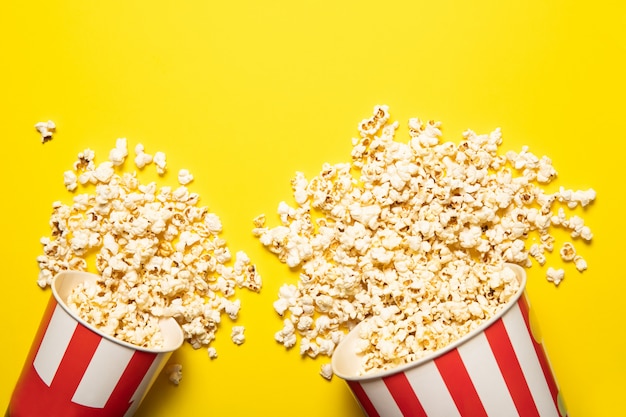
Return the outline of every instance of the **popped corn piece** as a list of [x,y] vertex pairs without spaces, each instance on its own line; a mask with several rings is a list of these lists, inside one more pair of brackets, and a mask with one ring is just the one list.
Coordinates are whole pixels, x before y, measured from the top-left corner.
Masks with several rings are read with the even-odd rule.
[[84,171],[91,170],[95,169],[95,162],[94,164],[95,156],[95,152],[88,148],[78,153],[77,158],[73,166],[74,170],[79,171]]
[[552,267],[549,267],[546,272],[547,281],[555,283],[553,284],[557,286],[561,283],[562,279],[563,281],[564,275],[565,273],[563,269],[556,269]]
[[[579,234],[582,239],[588,241],[592,240],[593,236],[593,234],[588,226],[583,226],[580,230]],[[575,235],[573,234],[571,235],[575,237]],[[576,232],[577,234],[579,233],[577,232]]]
[[285,284],[279,288],[279,299],[275,301],[273,305],[275,310],[278,314],[282,316],[288,308],[293,307],[296,303],[296,298],[298,294],[298,290],[296,286],[287,284]]
[[221,221],[218,216],[212,213],[207,213],[204,219],[205,226],[206,226],[208,231],[212,234],[219,234],[222,230],[222,225]]
[[109,161],[105,161],[96,167],[93,173],[93,182],[106,184],[110,182],[115,173],[113,166],[113,163]]
[[575,264],[576,268],[579,272],[582,272],[587,269],[587,263],[585,259],[582,256],[578,255],[576,256],[575,256],[573,260]]
[[572,261],[575,259],[576,255],[576,251],[572,243],[570,242],[564,242],[559,252],[562,260],[567,262]]
[[330,363],[326,363],[321,366],[320,371],[320,375],[324,378],[328,380],[331,380],[334,374],[332,369],[332,365]]
[[180,184],[185,185],[186,185],[193,181],[194,178],[190,171],[186,169],[180,169],[178,175],[178,180]]
[[167,165],[166,161],[166,157],[165,153],[159,151],[154,154],[153,159],[154,164],[155,162],[157,172],[159,175],[163,175],[165,173]]
[[111,149],[109,155],[109,159],[114,166],[121,166],[125,160],[128,155],[127,142],[126,137],[117,139],[115,148]]
[[166,367],[165,372],[168,377],[169,381],[175,385],[179,385],[181,380],[182,380],[182,365],[178,364],[171,364]]
[[233,320],[234,320],[238,317],[239,311],[241,307],[241,303],[239,299],[238,299],[234,301],[224,300],[224,310],[227,315]]
[[286,318],[283,323],[284,325],[283,329],[275,333],[275,340],[279,343],[283,344],[286,348],[290,348],[294,346],[297,341],[297,337],[295,333],[295,328],[292,321]]
[[210,347],[207,349],[209,358],[212,359],[212,360],[217,358],[218,356],[217,351],[214,347]]
[[134,161],[137,168],[141,169],[152,162],[153,156],[145,152],[145,148],[143,144],[140,143],[135,146],[135,155]]
[[389,120],[388,106],[384,105],[380,106],[376,105],[374,109],[373,116],[367,119],[364,119],[359,125],[359,131],[361,132],[361,136],[366,137],[374,134]]
[[558,200],[562,202],[566,203],[569,208],[572,209],[579,205],[585,207],[593,201],[595,200],[596,196],[595,190],[591,188],[587,190],[572,190],[566,189],[561,186],[557,195]]
[[546,261],[546,257],[544,253],[544,248],[542,245],[535,243],[529,248],[529,255],[533,257],[540,265],[544,265]]
[[231,336],[232,342],[238,345],[240,345],[244,343],[245,339],[244,330],[246,329],[242,326],[234,326],[232,327]]
[[261,214],[253,219],[253,223],[255,226],[255,228],[262,228],[265,226],[266,216],[263,214]]
[[77,187],[77,180],[78,180],[76,175],[73,171],[69,170],[68,170],[64,172],[64,184],[67,190],[70,191],[74,191]]
[[539,165],[536,178],[539,183],[548,183],[552,181],[557,175],[557,171],[552,167],[552,161],[548,158],[544,156],[539,161]]
[[258,273],[255,265],[251,264],[250,259],[246,253],[242,251],[238,251],[235,256],[235,262],[233,268],[234,277],[237,287],[245,287],[253,291],[258,292],[262,285],[262,278]]
[[41,143],[45,143],[53,139],[53,134],[56,130],[56,125],[51,119],[46,122],[37,122],[34,127],[38,131],[41,136]]
[[[389,122],[388,106],[376,106],[371,117],[358,123],[359,137],[352,140],[351,163],[323,164],[318,175],[309,180],[299,171],[290,182],[296,207],[280,201],[277,211],[279,225],[268,228],[264,214],[254,219],[253,235],[282,262],[299,272],[299,282],[282,286],[272,307],[283,319],[283,328],[273,336],[288,349],[299,343],[300,354],[311,357],[330,356],[344,334],[366,318],[369,325],[362,329],[360,351],[366,359],[363,370],[386,369],[418,359],[455,341],[498,312],[519,289],[514,272],[504,265],[509,262],[530,268],[532,256],[541,266],[546,263],[545,253],[554,251],[555,238],[550,232],[553,227],[566,228],[574,238],[592,239],[591,231],[578,216],[567,217],[562,206],[589,205],[595,198],[595,191],[546,193],[541,187],[558,176],[550,158],[534,156],[525,145],[520,152],[499,153],[502,137],[500,129],[481,135],[467,129],[460,144],[442,141],[441,122],[409,119],[409,139],[405,144],[395,140],[398,122]],[[549,268],[548,279],[558,285],[564,276],[563,270]],[[528,237],[537,232],[541,240],[527,247]],[[580,272],[587,264],[574,253],[574,259]],[[564,250],[565,260],[569,259],[570,251]]]

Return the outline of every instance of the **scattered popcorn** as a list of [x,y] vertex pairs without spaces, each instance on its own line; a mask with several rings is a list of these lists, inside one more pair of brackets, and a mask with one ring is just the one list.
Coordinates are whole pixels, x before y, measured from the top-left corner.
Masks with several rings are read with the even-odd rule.
[[209,358],[211,359],[215,359],[218,357],[217,350],[213,347],[209,347],[207,350]]
[[74,171],[69,170],[64,172],[64,184],[67,190],[70,191],[74,191],[77,187],[77,181],[78,179]]
[[152,162],[153,156],[145,152],[144,144],[137,144],[135,147],[135,153],[136,155],[134,161],[137,168],[141,169]]
[[168,376],[169,381],[175,385],[179,385],[179,384],[182,379],[182,365],[178,364],[171,364],[166,367],[165,372]]
[[231,319],[235,320],[238,316],[240,308],[240,300],[236,300],[233,302],[227,299],[223,301],[224,303],[224,311]]
[[565,242],[559,252],[562,260],[568,262],[569,262],[574,260],[576,256],[576,250],[574,246],[571,242]]
[[576,256],[575,256],[573,260],[575,264],[576,268],[579,272],[582,272],[586,270],[587,268],[587,264],[586,260],[582,257],[578,255]]
[[[109,159],[96,166],[94,152],[88,148],[79,154],[74,169],[64,172],[64,181],[68,190],[75,191],[79,185],[91,188],[74,195],[70,205],[54,201],[50,219],[51,235],[40,240],[44,252],[37,259],[39,270],[38,285],[44,288],[50,285],[54,276],[61,271],[95,269],[101,278],[95,287],[79,286],[68,296],[68,305],[82,318],[107,334],[135,345],[154,348],[161,346],[163,342],[158,323],[161,318],[174,317],[182,327],[187,342],[194,348],[207,347],[214,340],[222,316],[226,315],[233,321],[237,320],[241,306],[240,300],[234,298],[236,288],[245,288],[257,292],[261,289],[261,278],[247,255],[240,250],[233,261],[225,240],[219,236],[223,228],[217,215],[198,205],[199,195],[182,185],[177,188],[167,186],[157,187],[156,183],[140,184],[135,172],[116,173],[116,164],[122,164],[127,146],[126,139],[118,139]],[[233,339],[243,343],[243,329]],[[143,153],[143,147],[135,147],[136,152]],[[208,355],[216,357],[212,349]]]
[[546,272],[546,276],[548,281],[552,282],[556,285],[558,286],[560,284],[564,277],[565,273],[563,269],[554,269],[553,267],[549,267]]
[[324,378],[328,380],[332,380],[333,374],[332,366],[330,363],[326,363],[321,366],[320,375]]
[[124,162],[128,154],[127,143],[127,138],[119,138],[116,142],[116,147],[111,150],[109,155],[109,159],[114,166],[121,166]]
[[[406,143],[395,141],[398,122],[391,122],[387,106],[375,106],[373,116],[359,123],[359,137],[353,140],[352,163],[324,164],[319,174],[309,180],[299,171],[291,181],[294,205],[280,201],[277,211],[279,226],[268,227],[263,213],[254,219],[253,235],[282,262],[299,272],[298,282],[281,286],[273,308],[283,319],[283,328],[273,336],[288,349],[298,344],[300,353],[309,357],[330,356],[345,334],[366,318],[368,325],[362,327],[363,372],[378,369],[387,369],[416,360],[453,342],[496,314],[520,288],[515,274],[506,264],[511,263],[530,268],[533,259],[540,265],[546,264],[546,252],[553,252],[555,239],[551,233],[553,227],[565,228],[574,239],[591,240],[592,232],[579,216],[569,216],[565,209],[589,205],[595,198],[594,190],[547,193],[540,187],[558,176],[549,158],[534,156],[526,146],[519,152],[498,153],[503,138],[499,129],[481,136],[468,129],[459,144],[441,141],[440,122],[424,122],[416,118],[409,119],[409,137]],[[565,260],[575,260],[579,272],[587,267],[583,259],[577,258],[573,244],[560,251]],[[547,279],[557,285],[563,280],[564,271],[548,268]],[[532,245],[526,242],[531,235],[539,237]]]
[[180,169],[178,175],[178,180],[181,185],[186,185],[193,181],[193,175],[186,169]]
[[234,343],[238,345],[240,345],[244,343],[245,339],[244,332],[245,328],[242,326],[233,326],[232,329],[231,334],[231,338]]
[[158,174],[162,175],[165,173],[166,169],[166,156],[164,153],[159,151],[160,152],[156,152],[153,158],[153,162],[155,163]]
[[[95,152],[90,149],[86,149],[78,153],[77,160],[74,164],[73,167],[75,171],[84,172],[93,172],[95,169]],[[81,182],[83,185],[87,182]]]
[[557,197],[559,201],[564,203],[571,209],[572,209],[579,205],[585,207],[593,201],[594,201],[596,197],[596,193],[594,189],[584,190],[567,190],[563,187],[560,187]]
[[544,265],[546,263],[545,248],[543,245],[535,243],[529,248],[529,255],[535,259],[540,265]]
[[56,125],[51,119],[46,122],[40,122],[36,123],[34,127],[38,131],[41,136],[41,143],[45,143],[53,139],[53,134],[56,130]]

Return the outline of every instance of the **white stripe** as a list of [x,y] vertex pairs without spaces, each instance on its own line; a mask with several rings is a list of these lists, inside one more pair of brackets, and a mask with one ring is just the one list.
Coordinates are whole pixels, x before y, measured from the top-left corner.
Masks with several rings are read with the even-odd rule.
[[533,398],[535,402],[540,415],[543,417],[559,417],[559,413],[554,403],[550,390],[534,348],[530,333],[526,326],[523,316],[518,304],[516,304],[502,317],[508,334]]
[[433,360],[421,365],[406,372],[406,376],[422,406],[427,415],[451,417],[458,417],[460,414]]
[[147,394],[150,387],[158,375],[165,363],[166,358],[162,357],[166,355],[169,356],[169,353],[162,353],[157,355],[135,392],[131,398],[132,405],[125,414],[124,417],[132,417]]
[[47,328],[33,362],[33,366],[45,384],[50,386],[70,342],[78,323],[57,304],[51,317]]
[[375,379],[361,382],[361,385],[366,394],[374,406],[379,415],[386,417],[403,417],[401,412],[387,387],[382,379]]
[[478,334],[466,343],[458,347],[459,353],[484,407],[488,416],[514,416],[518,414],[514,403],[485,334],[484,332]]
[[96,408],[103,408],[120,379],[134,352],[133,350],[102,338],[73,396],[72,401],[78,404]]

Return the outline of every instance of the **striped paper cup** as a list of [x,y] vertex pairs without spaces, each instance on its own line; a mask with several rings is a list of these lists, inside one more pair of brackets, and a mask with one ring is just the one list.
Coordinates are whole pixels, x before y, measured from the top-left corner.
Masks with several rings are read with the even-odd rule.
[[525,292],[526,274],[524,269],[516,265],[509,265],[516,273],[520,282],[520,289],[513,299],[498,314],[464,337],[444,348],[417,361],[388,370],[360,375],[361,359],[356,350],[358,338],[358,326],[349,333],[337,347],[332,358],[332,366],[335,374],[345,380],[366,415],[370,417],[456,417],[477,417],[486,416],[503,417],[520,416],[563,417],[567,416],[551,367],[540,341],[533,336],[529,316],[529,306]]
[[129,417],[133,415],[172,353],[182,345],[184,338],[182,330],[173,318],[162,320],[160,325],[164,340],[164,347],[157,349],[142,348],[116,339],[97,330],[70,311],[65,302],[73,287],[84,282],[95,282],[97,275],[75,271],[63,271],[55,277],[52,286],[53,293],[10,401],[6,417]]

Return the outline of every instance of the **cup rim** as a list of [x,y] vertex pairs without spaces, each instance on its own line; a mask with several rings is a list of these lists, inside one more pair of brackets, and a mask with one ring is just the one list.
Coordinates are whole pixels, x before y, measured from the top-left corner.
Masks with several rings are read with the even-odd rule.
[[[383,378],[392,375],[404,372],[410,369],[418,367],[439,357],[458,347],[483,332],[516,305],[518,301],[525,291],[527,276],[525,269],[517,264],[507,263],[504,264],[515,272],[520,285],[517,291],[507,303],[492,317],[475,328],[470,332],[448,345],[414,361],[400,365],[390,369],[369,372],[363,375],[350,374],[341,371],[342,366],[338,365],[339,358],[338,351],[351,348],[352,342],[358,338],[358,333],[359,329],[368,319],[363,320],[352,329],[337,346],[331,359],[331,364],[334,374],[347,381],[364,381]],[[353,351],[347,354],[350,358],[356,358],[361,356]]]
[[68,314],[79,323],[100,336],[114,343],[130,349],[151,353],[167,353],[172,352],[181,347],[184,342],[184,334],[181,327],[175,319],[171,317],[159,319],[159,326],[163,332],[164,327],[173,329],[178,334],[172,339],[174,341],[166,347],[158,348],[149,348],[133,344],[114,337],[101,331],[91,324],[76,315],[69,307],[64,299],[59,293],[57,286],[59,282],[67,276],[78,276],[78,280],[76,284],[84,282],[95,282],[100,276],[96,274],[84,271],[70,270],[65,270],[57,273],[54,277],[50,286],[54,297],[58,305]]

